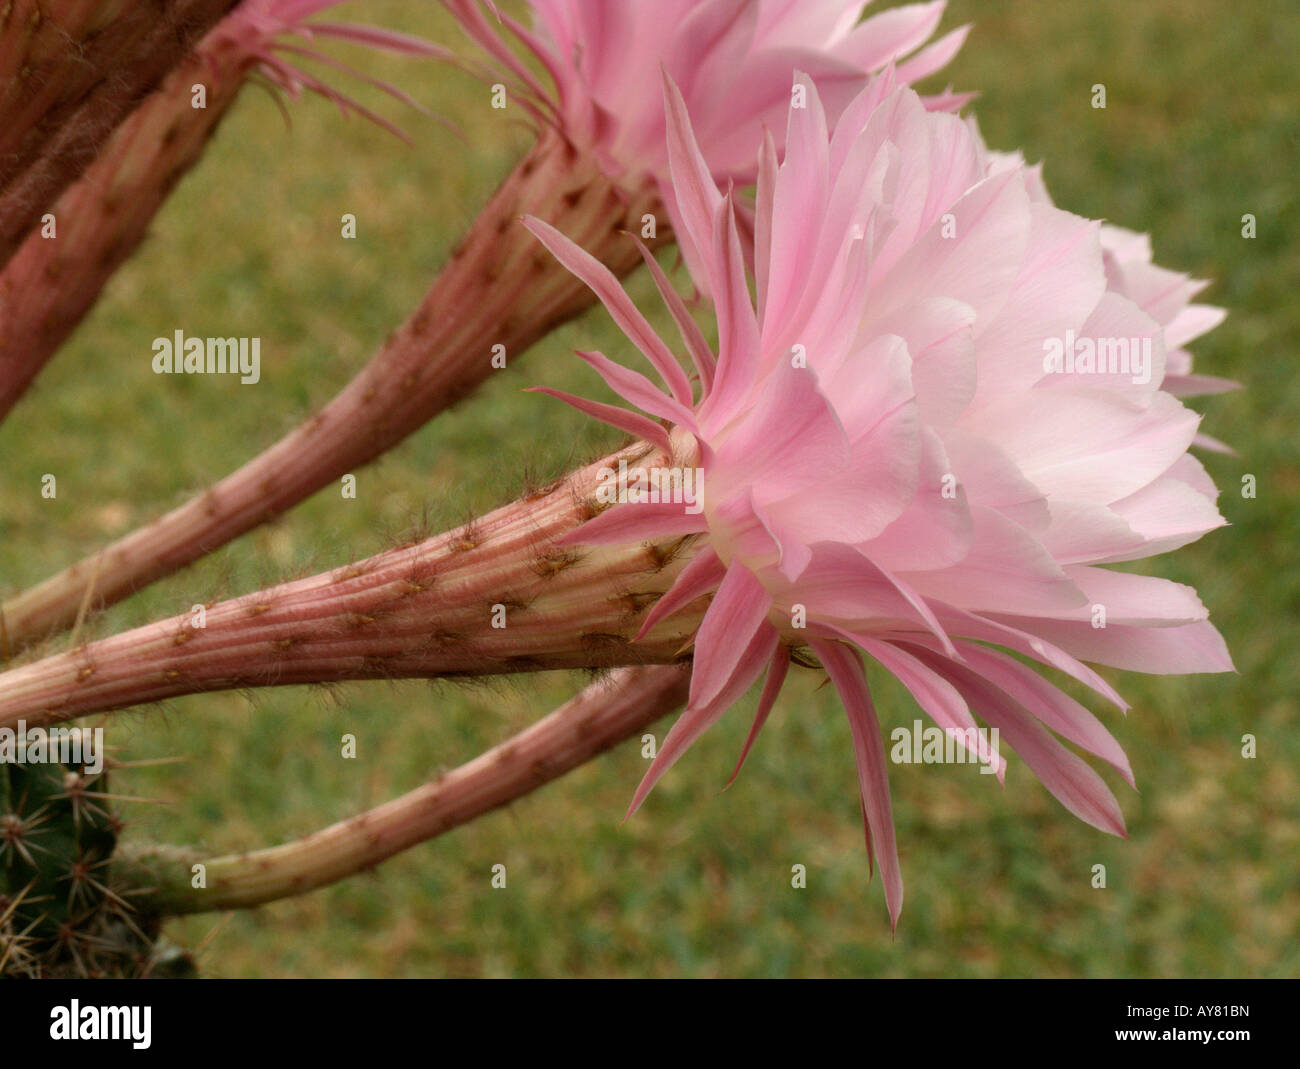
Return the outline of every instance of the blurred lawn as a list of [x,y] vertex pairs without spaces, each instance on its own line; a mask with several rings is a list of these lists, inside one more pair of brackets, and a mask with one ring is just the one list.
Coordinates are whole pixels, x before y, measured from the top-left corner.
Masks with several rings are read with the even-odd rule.
[[[967,766],[890,769],[908,900],[892,939],[878,879],[868,884],[848,730],[836,701],[797,672],[740,781],[718,796],[749,723],[739,708],[694,748],[627,827],[617,823],[645,764],[633,744],[502,811],[340,886],[230,919],[205,948],[203,972],[217,976],[675,975],[1276,976],[1300,974],[1299,804],[1300,484],[1292,448],[1300,410],[1294,367],[1300,344],[1300,228],[1297,224],[1300,20],[1292,0],[1037,2],[955,0],[944,26],[975,20],[975,34],[942,80],[983,91],[976,109],[989,144],[1047,160],[1046,181],[1061,207],[1152,233],[1159,262],[1216,281],[1204,298],[1232,310],[1226,324],[1194,345],[1199,370],[1243,380],[1248,390],[1204,402],[1208,431],[1238,447],[1240,457],[1207,456],[1231,527],[1149,568],[1197,587],[1229,643],[1241,675],[1150,679],[1113,673],[1134,706],[1126,721],[1093,702],[1130,754],[1142,794],[1110,775],[1130,824],[1126,843],[1073,820],[1014,757],[1005,792]],[[467,131],[468,146],[434,123],[383,103],[414,136],[414,150],[314,99],[294,105],[289,129],[264,92],[247,91],[199,168],[178,188],[145,247],[0,432],[0,581],[8,592],[44,577],[225,474],[333,394],[411,308],[489,190],[528,146],[528,132],[463,73],[421,60],[360,58]],[[165,807],[134,807],[138,833],[230,851],[291,837],[408,789],[531,723],[583,682],[555,673],[472,689],[412,683],[201,696],[112,720],[115,739],[129,758],[187,754],[187,764],[138,769],[123,777],[132,793],[166,798]],[[546,340],[529,359],[359,476],[357,501],[326,490],[288,517],[94,621],[105,634],[223,595],[381,550],[425,508],[440,526],[513,497],[528,471],[548,476],[616,441],[563,405],[519,391],[535,381],[590,394],[595,384],[569,350],[626,344],[599,311]],[[192,334],[261,335],[262,383],[154,377],[150,341],[179,327]],[[436,4],[350,3],[339,15],[461,44]],[[920,715],[895,684],[879,680],[885,729]],[[173,923],[171,935],[195,946],[219,917]],[[338,760],[341,733],[359,735],[360,760]],[[630,286],[644,308],[657,308],[643,273]],[[358,240],[339,239],[342,213],[357,213]],[[42,473],[58,474],[58,500],[38,496]],[[489,869],[506,863],[509,889],[490,890]],[[790,888],[793,864],[808,866],[808,889]],[[1257,759],[1239,756],[1243,732],[1258,737]],[[1258,238],[1240,237],[1244,212],[1258,216]],[[1107,85],[1107,109],[1089,107],[1095,82]],[[1091,888],[1091,865],[1107,866],[1108,888]],[[1258,477],[1258,498],[1240,496],[1242,474]]]

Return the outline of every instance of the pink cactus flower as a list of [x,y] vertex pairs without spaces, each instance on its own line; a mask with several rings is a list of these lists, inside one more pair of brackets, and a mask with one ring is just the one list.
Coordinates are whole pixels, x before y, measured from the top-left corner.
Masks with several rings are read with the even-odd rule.
[[[780,130],[789,100],[789,72],[803,69],[820,91],[823,107],[832,121],[872,74],[893,63],[899,83],[917,82],[944,67],[961,48],[970,27],[957,28],[924,48],[942,19],[947,0],[903,5],[859,21],[869,0],[626,0],[529,0],[535,22],[531,31],[486,5],[496,17],[540,61],[556,86],[551,94],[505,44],[477,0],[443,0],[470,33],[521,85],[530,106],[598,160],[604,172],[614,178],[650,176],[658,185],[684,257],[698,284],[708,275],[682,226],[668,169],[663,112],[658,92],[661,69],[673,79],[685,98],[710,173],[717,184],[748,184],[754,177],[755,152],[765,125]],[[927,101],[929,107],[956,110],[970,97],[948,91]]]
[[[1163,389],[1168,349],[1213,323],[1206,313],[1168,315],[1129,267],[1146,259],[1105,240],[1101,224],[1066,213],[1035,192],[1036,173],[987,153],[970,123],[933,110],[886,71],[843,108],[833,132],[813,79],[797,74],[781,163],[770,135],[758,156],[754,267],[757,301],[751,300],[732,193],[722,194],[690,123],[685,95],[666,80],[667,145],[681,225],[701,254],[719,326],[716,356],[647,252],[646,258],[696,368],[694,383],[606,270],[559,232],[536,219],[527,223],[557,258],[589,284],[667,388],[597,352],[579,354],[640,414],[547,390],[596,417],[655,441],[703,469],[702,507],[626,500],[587,522],[570,541],[600,545],[696,533],[703,545],[646,620],[641,635],[699,598],[712,598],[695,639],[690,699],[634,795],[630,814],[682,753],[766,671],[756,719],[740,761],[773,707],[795,650],[811,648],[843,699],[851,726],[869,849],[881,867],[890,919],[896,925],[903,897],[882,740],[861,657],[862,652],[900,680],[934,721],[1003,773],[1004,761],[974,741],[975,715],[996,729],[1067,810],[1099,829],[1124,836],[1123,815],[1106,782],[1061,739],[1111,764],[1132,785],[1133,772],[1118,742],[1089,710],[997,646],[1067,674],[1126,710],[1124,700],[1085,661],[1152,673],[1232,671],[1226,647],[1192,588],[1102,566],[1172,550],[1223,524],[1212,481],[1188,451],[1200,418]],[[1056,367],[1056,348],[1104,352],[1120,338],[1131,348],[1132,367],[1081,359]]]

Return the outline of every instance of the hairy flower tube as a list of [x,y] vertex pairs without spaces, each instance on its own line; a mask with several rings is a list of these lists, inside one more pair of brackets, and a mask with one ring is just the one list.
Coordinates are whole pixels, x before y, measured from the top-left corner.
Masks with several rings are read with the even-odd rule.
[[1133,784],[1130,762],[1094,714],[1005,650],[1062,672],[1126,709],[1120,695],[1084,661],[1152,673],[1219,672],[1233,666],[1195,591],[1177,583],[1102,567],[1175,549],[1222,525],[1211,480],[1188,451],[1200,418],[1164,389],[1168,350],[1214,324],[1203,311],[1163,320],[1125,261],[1103,245],[1101,226],[1053,207],[1021,164],[989,155],[968,122],[931,110],[886,73],[848,104],[832,134],[814,84],[798,74],[781,164],[771,137],[759,155],[754,267],[757,301],[750,298],[732,194],[719,193],[694,135],[683,96],[667,81],[668,146],[682,225],[704,255],[718,318],[715,356],[661,274],[655,275],[697,370],[694,383],[606,270],[554,228],[534,219],[528,225],[561,261],[591,286],[664,385],[599,353],[580,354],[616,393],[646,415],[559,394],[599,419],[642,434],[703,468],[703,509],[640,494],[596,516],[564,543],[605,547],[695,533],[701,546],[641,626],[643,637],[709,598],[694,643],[690,698],[631,801],[631,813],[689,745],[766,672],[750,743],[768,716],[796,649],[812,652],[839,692],[851,726],[869,849],[880,866],[891,920],[896,924],[903,896],[882,741],[861,654],[897,677],[939,726],[970,746],[976,717],[993,726],[1068,810],[1100,830],[1124,835],[1121,809],[1103,779],[1064,742],[1102,759]]

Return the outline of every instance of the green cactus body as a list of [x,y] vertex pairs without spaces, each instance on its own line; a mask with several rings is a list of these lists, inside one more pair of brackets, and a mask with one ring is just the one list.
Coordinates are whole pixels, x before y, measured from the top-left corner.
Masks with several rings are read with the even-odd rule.
[[183,975],[193,964],[169,948],[156,947],[157,924],[131,902],[132,894],[115,888],[112,866],[122,824],[109,805],[106,770],[92,771],[82,762],[6,762],[0,763],[0,977],[42,977]]

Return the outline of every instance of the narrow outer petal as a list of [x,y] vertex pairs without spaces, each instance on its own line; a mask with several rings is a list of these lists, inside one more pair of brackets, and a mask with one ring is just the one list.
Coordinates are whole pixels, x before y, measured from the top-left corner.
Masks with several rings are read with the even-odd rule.
[[903,900],[903,886],[897,852],[886,766],[886,758],[878,724],[861,661],[857,653],[838,641],[810,638],[810,645],[825,667],[844,704],[851,728],[870,847],[880,866],[892,927],[896,928]]

